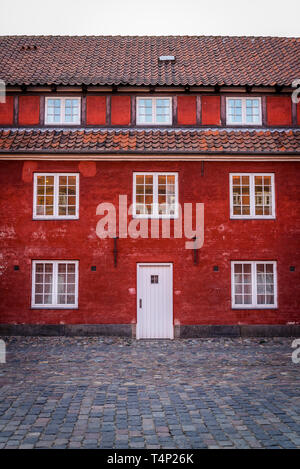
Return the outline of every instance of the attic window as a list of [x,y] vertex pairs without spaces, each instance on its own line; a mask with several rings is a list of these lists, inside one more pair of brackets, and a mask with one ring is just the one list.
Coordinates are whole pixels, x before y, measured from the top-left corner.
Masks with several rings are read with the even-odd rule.
[[32,45],[26,44],[28,45],[23,45],[21,48],[21,50],[25,50],[29,51],[33,50],[37,50],[37,46],[36,45]]
[[174,62],[175,60],[175,56],[171,55],[161,55],[163,56],[159,56],[159,62],[170,62],[170,61]]

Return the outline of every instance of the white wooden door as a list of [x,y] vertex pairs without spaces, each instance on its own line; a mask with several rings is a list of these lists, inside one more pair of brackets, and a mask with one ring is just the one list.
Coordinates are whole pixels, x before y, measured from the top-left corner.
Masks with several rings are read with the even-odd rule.
[[143,338],[152,339],[161,338],[168,339],[173,339],[173,297],[172,274],[172,264],[148,264],[144,263],[137,266],[137,327],[136,336],[138,340]]

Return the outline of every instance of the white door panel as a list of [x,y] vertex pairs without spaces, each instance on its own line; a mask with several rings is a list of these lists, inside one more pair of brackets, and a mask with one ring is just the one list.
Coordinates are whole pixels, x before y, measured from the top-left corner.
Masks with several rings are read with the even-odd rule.
[[137,269],[137,339],[144,338],[164,338],[173,339],[173,303],[172,298],[173,294],[172,277],[172,264],[161,264],[138,264]]

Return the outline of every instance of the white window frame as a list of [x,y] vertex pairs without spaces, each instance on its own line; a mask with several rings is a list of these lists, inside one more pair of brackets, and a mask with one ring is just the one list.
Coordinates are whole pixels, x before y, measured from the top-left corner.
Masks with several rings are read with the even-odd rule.
[[[172,103],[172,97],[167,97],[163,96],[159,97],[150,97],[146,96],[148,97],[137,97],[136,100],[136,124],[142,126],[157,125],[161,126],[172,125],[173,116]],[[160,122],[156,122],[156,101],[160,99],[165,99],[169,100],[169,106],[170,110],[169,121],[164,123]],[[151,99],[152,101],[152,122],[140,122],[139,102],[140,100],[144,100],[146,99]]]
[[[276,219],[275,200],[275,177],[274,173],[230,173],[229,181],[230,187],[230,218],[233,219]],[[250,215],[245,215],[239,214],[237,215],[233,214],[233,176],[249,176],[250,190]],[[255,215],[255,176],[267,176],[271,177],[271,183],[272,189],[271,193],[272,197],[272,215]]]
[[[240,97],[234,96],[232,97],[226,97],[226,125],[235,126],[258,126],[262,125],[262,102],[261,97]],[[255,123],[248,123],[246,120],[246,100],[258,100],[259,102],[259,121]],[[229,100],[233,100],[231,99],[237,99],[242,101],[242,121],[237,123],[238,122],[231,122],[230,120],[229,109]]]
[[[277,261],[259,260],[261,261],[231,261],[231,303],[232,309],[275,309],[278,307],[277,302],[277,294],[278,290],[277,285]],[[264,304],[257,304],[257,292],[256,269],[257,264],[273,264],[274,286],[274,304],[262,305]],[[252,293],[251,291],[252,299],[252,304],[235,304],[235,294],[234,271],[234,264],[251,264],[251,275]]]
[[[43,259],[39,260],[32,260],[32,287],[31,308],[38,309],[78,309],[78,285],[79,277],[78,270],[79,260],[46,260]],[[57,289],[58,281],[57,283],[58,275],[58,264],[75,264],[75,304],[57,304]],[[52,296],[55,301],[51,304],[35,304],[35,290],[36,264],[41,263],[45,264],[49,263],[53,264],[52,287]]]
[[[76,96],[61,97],[59,96],[53,96],[49,97],[45,97],[45,124],[53,126],[62,125],[79,125],[81,122],[81,98]],[[78,101],[78,108],[79,106],[78,113],[78,120],[75,122],[69,122],[65,121],[65,101],[69,99],[77,99]],[[58,99],[61,101],[60,114],[60,121],[58,122],[49,122],[48,119],[48,100]]]
[[[59,220],[79,219],[79,173],[34,173],[34,179],[33,202],[33,219],[40,220],[53,220],[57,219]],[[54,176],[54,215],[36,215],[37,203],[37,176]],[[58,215],[59,203],[59,176],[76,176],[76,215]]]
[[[179,191],[178,186],[178,172],[134,172],[133,175],[133,218],[150,218],[154,219],[158,218],[167,219],[178,219],[178,195]],[[136,214],[136,176],[138,175],[153,176],[153,214]],[[175,176],[175,214],[158,214],[158,176]]]

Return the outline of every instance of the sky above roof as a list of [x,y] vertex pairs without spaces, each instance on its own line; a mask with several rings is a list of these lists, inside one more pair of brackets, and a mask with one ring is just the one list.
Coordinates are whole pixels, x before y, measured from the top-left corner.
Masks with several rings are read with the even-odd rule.
[[0,17],[0,35],[7,35],[120,35],[236,35],[300,37],[300,4],[299,0],[289,0],[285,7],[279,0],[252,0],[246,3],[239,0],[215,0],[211,2],[196,0],[153,0],[149,1],[141,0],[115,0],[110,2],[106,0],[53,0],[49,3],[38,0],[14,0],[13,5],[9,2],[2,2]]

